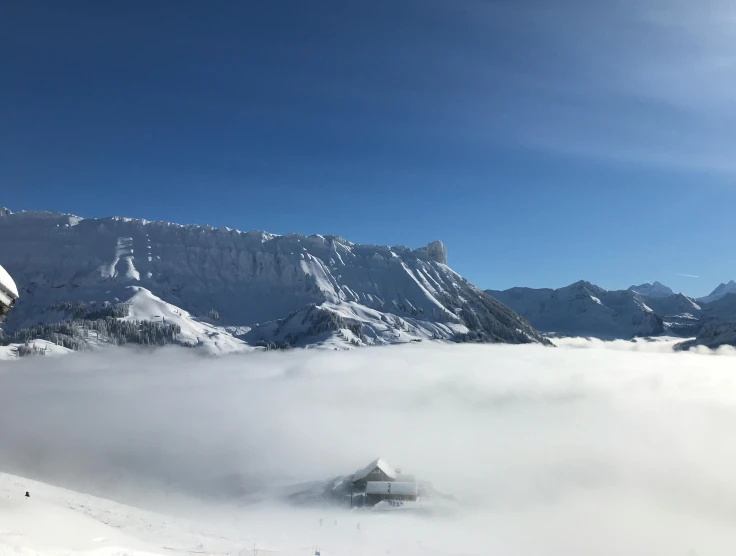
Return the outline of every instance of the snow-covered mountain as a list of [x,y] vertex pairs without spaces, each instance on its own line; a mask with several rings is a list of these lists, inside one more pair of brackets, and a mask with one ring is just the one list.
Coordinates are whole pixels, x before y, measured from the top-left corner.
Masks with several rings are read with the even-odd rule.
[[[217,352],[237,351],[254,345],[337,346],[386,344],[434,339],[523,343],[547,341],[515,313],[481,291],[448,267],[445,246],[439,241],[418,249],[355,244],[337,236],[276,235],[260,231],[243,232],[224,227],[185,225],[118,217],[85,219],[69,214],[38,212],[13,213],[6,209],[0,211],[0,260],[14,278],[21,297],[5,323],[5,335],[31,328],[46,335],[59,333],[59,326],[50,323],[97,320],[94,328],[73,323],[74,330],[84,328],[84,340],[113,336],[105,318],[160,323],[160,327],[147,331],[144,340],[176,333],[178,339]],[[128,338],[139,332],[114,323],[116,337]]]
[[680,351],[686,351],[694,347],[703,346],[713,350],[723,346],[731,346],[736,347],[736,322],[712,322],[702,326],[699,333],[695,339],[683,342],[675,345],[674,349]]
[[652,297],[636,294],[640,300],[662,318],[665,329],[665,334],[675,336],[695,336],[702,323],[702,306],[694,300],[682,294],[674,294],[667,297]]
[[637,286],[633,285],[628,288],[629,290],[649,297],[660,298],[668,297],[674,295],[674,291],[670,288],[657,281],[653,283],[648,282]]
[[683,294],[675,294],[665,297],[650,297],[645,295],[637,294],[637,297],[649,306],[654,312],[663,317],[687,313],[698,315],[702,310],[702,306],[693,299]]
[[585,281],[579,281],[569,286],[557,289],[512,288],[504,291],[486,290],[489,294],[508,306],[527,319],[534,327],[543,332],[556,333],[571,336],[590,336],[604,339],[617,338],[630,338],[636,336],[648,336],[662,334],[665,330],[663,319],[654,312],[647,304],[644,297],[631,290],[609,291]]
[[703,303],[702,308],[701,319],[706,322],[736,322],[736,293],[728,293],[713,301],[707,303]]
[[695,300],[683,294],[659,295],[664,289],[656,287],[654,296],[638,292],[641,286],[633,286],[627,290],[608,291],[585,281],[581,281],[563,288],[551,289],[513,288],[503,291],[486,290],[488,293],[523,316],[537,329],[543,332],[571,336],[597,337],[603,339],[660,335],[690,337],[696,337],[703,326],[710,324],[736,322],[736,292],[728,293],[728,284],[724,284],[715,299],[705,302],[701,299]]
[[722,283],[717,287],[707,296],[698,299],[698,301],[702,301],[703,303],[707,303],[715,301],[721,298],[730,293],[736,293],[736,280],[732,280],[727,283]]

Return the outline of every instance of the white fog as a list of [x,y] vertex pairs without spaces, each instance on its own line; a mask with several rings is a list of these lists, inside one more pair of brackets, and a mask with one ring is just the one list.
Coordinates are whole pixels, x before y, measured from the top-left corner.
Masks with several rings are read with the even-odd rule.
[[[732,524],[736,516],[736,446],[727,441],[736,426],[736,378],[732,354],[674,353],[629,342],[578,344],[574,347],[417,345],[336,352],[312,350],[212,358],[195,357],[180,348],[144,354],[125,349],[51,359],[41,357],[0,365],[0,467],[4,471],[171,516],[168,535],[177,519],[192,519],[231,554],[252,547],[248,543],[261,542],[284,554],[304,554],[321,542],[324,554],[563,554],[567,555],[674,554],[732,554],[736,539]],[[349,474],[379,456],[458,500],[452,511],[408,516],[342,508],[293,507],[283,495],[290,485]],[[168,537],[148,533],[149,544]]]

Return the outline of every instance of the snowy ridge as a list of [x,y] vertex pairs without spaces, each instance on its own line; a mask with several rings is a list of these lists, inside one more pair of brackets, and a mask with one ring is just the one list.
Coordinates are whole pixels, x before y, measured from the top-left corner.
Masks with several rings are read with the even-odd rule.
[[653,283],[648,282],[637,286],[633,285],[628,288],[630,290],[645,296],[658,298],[671,296],[675,294],[673,290],[657,281]]
[[733,293],[736,294],[736,280],[732,280],[727,283],[722,283],[718,286],[707,296],[698,299],[698,301],[705,303],[716,301],[722,298],[726,295]]
[[579,336],[606,339],[627,339],[637,336],[665,336],[695,337],[704,324],[736,321],[736,293],[727,293],[728,285],[724,283],[717,298],[709,302],[697,301],[681,293],[664,295],[670,289],[658,282],[631,287],[627,290],[608,291],[587,282],[581,281],[566,287],[555,290],[549,289],[514,288],[503,291],[486,291],[529,320],[534,327],[544,332],[567,336]]
[[658,335],[665,331],[664,322],[652,309],[645,300],[633,291],[609,291],[585,281],[580,281],[566,287],[557,289],[512,288],[504,291],[486,291],[491,295],[523,316],[536,328],[543,332],[556,333],[568,336],[587,336],[608,339]]
[[214,354],[236,351],[258,344],[341,347],[397,343],[434,339],[523,343],[546,342],[528,323],[469,283],[447,266],[447,252],[441,241],[416,249],[355,244],[338,236],[275,235],[260,231],[243,232],[224,227],[185,225],[118,217],[86,219],[66,214],[42,212],[12,213],[6,210],[0,213],[0,257],[23,291],[6,325],[7,332],[63,318],[47,307],[76,301],[98,304],[131,302],[131,319],[151,319],[163,313],[182,328],[181,339],[201,345]]
[[667,320],[667,317],[674,315],[689,314],[693,316],[699,315],[703,308],[691,298],[681,294],[676,294],[666,297],[648,297],[641,295],[636,296],[644,302],[658,314]]
[[241,340],[234,337],[224,329],[193,318],[189,313],[160,299],[144,288],[131,286],[128,288],[134,293],[129,300],[130,306],[129,315],[122,320],[159,321],[178,325],[181,330],[179,337],[180,341],[192,343],[211,354],[224,354],[241,351],[247,351],[251,349]]

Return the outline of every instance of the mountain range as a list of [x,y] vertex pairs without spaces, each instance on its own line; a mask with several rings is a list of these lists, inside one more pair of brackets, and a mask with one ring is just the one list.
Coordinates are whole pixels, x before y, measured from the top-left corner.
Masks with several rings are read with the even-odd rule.
[[0,209],[0,263],[13,275],[21,297],[3,325],[4,344],[40,337],[76,350],[104,343],[182,344],[218,354],[263,347],[345,347],[391,344],[434,339],[518,343],[550,343],[523,319],[448,267],[446,247],[438,241],[417,249],[356,244],[338,236],[276,234],[117,217],[83,218],[69,214],[42,212],[19,212]]
[[670,335],[688,337],[696,336],[704,324],[736,321],[736,293],[729,293],[728,283],[706,298],[696,300],[679,293],[670,293],[671,289],[658,282],[631,287],[626,290],[615,290],[609,291],[585,281],[580,281],[566,287],[554,289],[513,288],[501,291],[486,290],[489,294],[517,312],[541,332],[560,335],[594,337],[605,339],[631,338],[637,336]]
[[433,340],[550,343],[541,333],[608,339],[663,335],[695,337],[705,324],[736,321],[736,281],[721,284],[709,295],[697,300],[675,292],[658,281],[611,292],[584,280],[559,289],[517,288],[481,291],[447,266],[447,250],[439,240],[417,249],[356,244],[338,236],[278,234],[116,217],[88,219],[69,214],[33,211],[16,213],[0,208],[0,260],[17,282],[21,297],[0,330],[0,345],[41,338],[55,346],[82,349],[110,343],[179,344],[218,354],[259,348],[316,347],[342,348]]

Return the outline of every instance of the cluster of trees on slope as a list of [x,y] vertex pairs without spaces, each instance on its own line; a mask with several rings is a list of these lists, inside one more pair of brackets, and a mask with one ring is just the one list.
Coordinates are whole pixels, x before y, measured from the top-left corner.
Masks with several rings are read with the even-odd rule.
[[15,349],[15,355],[18,357],[22,357],[40,355],[45,355],[46,351],[46,348],[42,348],[28,342],[20,345]]
[[44,311],[53,311],[66,312],[73,320],[97,320],[104,319],[108,317],[117,318],[122,318],[128,316],[130,307],[130,303],[126,302],[114,304],[106,301],[100,306],[94,303],[87,304],[81,301],[74,303],[67,301],[49,305]]
[[80,350],[89,349],[94,341],[116,345],[134,344],[156,346],[160,346],[177,343],[177,337],[181,332],[181,328],[176,324],[134,320],[123,321],[109,316],[103,319],[91,320],[74,319],[44,324],[18,330],[8,335],[3,335],[0,331],[0,345],[19,344],[25,344],[35,339],[43,339],[72,350]]

